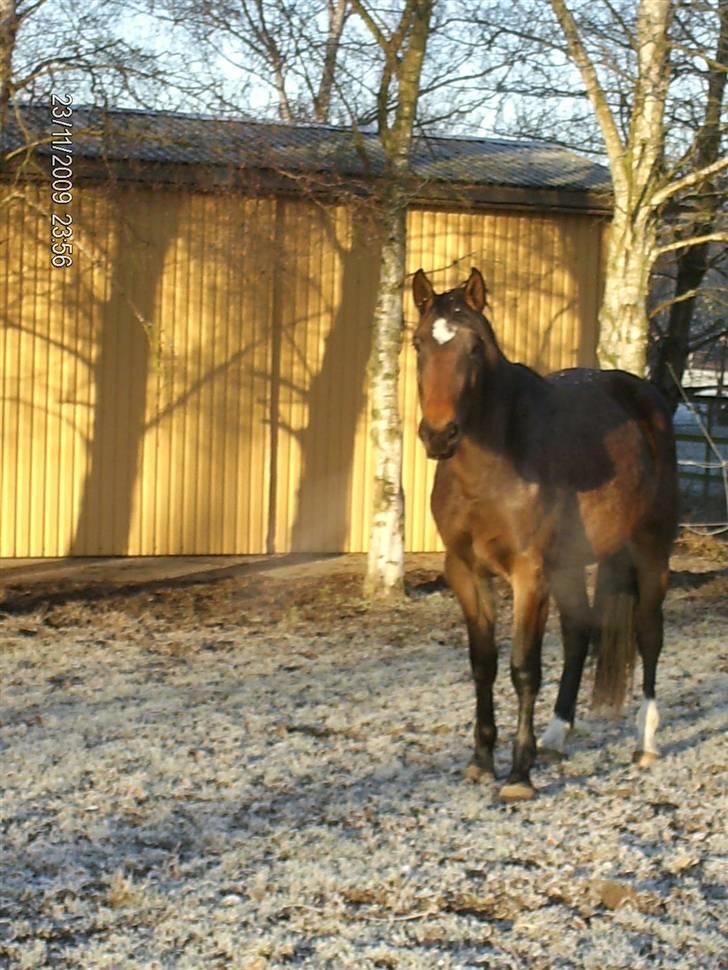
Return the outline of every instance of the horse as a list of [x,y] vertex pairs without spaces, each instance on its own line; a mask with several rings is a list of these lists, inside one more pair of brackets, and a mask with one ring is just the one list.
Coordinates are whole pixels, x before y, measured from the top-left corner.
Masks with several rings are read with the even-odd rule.
[[[552,718],[538,745],[547,757],[561,757],[574,722],[577,697],[590,642],[598,648],[594,705],[620,710],[638,649],[643,666],[643,698],[637,718],[636,765],[647,767],[659,756],[656,738],[659,715],[655,694],[656,669],[663,642],[663,602],[668,582],[670,553],[677,530],[677,468],[671,414],[655,386],[625,371],[572,368],[543,376],[504,355],[486,315],[487,291],[482,274],[474,267],[466,283],[439,295],[421,268],[411,284],[420,319],[413,335],[422,420],[417,431],[429,458],[437,461],[430,507],[445,548],[445,578],[460,604],[465,619],[476,698],[474,752],[464,775],[472,782],[495,778],[493,752],[497,737],[492,697],[497,664],[493,578],[507,579],[514,595],[510,673],[519,706],[510,772],[499,793],[505,803],[534,798],[531,772],[537,753],[533,722],[534,706],[541,682],[541,647],[551,594],[560,615],[564,662]],[[598,564],[593,603],[589,601],[586,566]]]

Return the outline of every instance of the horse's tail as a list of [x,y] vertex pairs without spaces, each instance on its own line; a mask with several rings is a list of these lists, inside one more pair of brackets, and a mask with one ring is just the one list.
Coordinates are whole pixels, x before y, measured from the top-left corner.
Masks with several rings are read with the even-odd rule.
[[617,715],[622,708],[627,690],[631,687],[636,650],[635,614],[638,592],[636,572],[627,554],[623,553],[600,563],[597,573],[594,610],[594,639],[597,650],[597,658],[592,707]]

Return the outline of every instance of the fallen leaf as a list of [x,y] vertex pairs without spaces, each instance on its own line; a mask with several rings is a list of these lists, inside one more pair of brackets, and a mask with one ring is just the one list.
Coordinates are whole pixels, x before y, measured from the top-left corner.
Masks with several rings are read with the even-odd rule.
[[611,910],[615,910],[627,903],[637,906],[638,898],[633,888],[627,883],[617,880],[600,880],[594,885],[600,901],[605,907]]

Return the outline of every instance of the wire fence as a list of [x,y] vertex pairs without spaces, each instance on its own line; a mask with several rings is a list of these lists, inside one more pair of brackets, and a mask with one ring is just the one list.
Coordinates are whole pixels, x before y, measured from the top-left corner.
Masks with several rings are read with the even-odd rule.
[[725,369],[721,368],[718,383],[690,387],[682,391],[683,401],[676,414],[675,421],[680,486],[685,521],[681,523],[685,528],[708,535],[728,534],[728,396],[725,381]]

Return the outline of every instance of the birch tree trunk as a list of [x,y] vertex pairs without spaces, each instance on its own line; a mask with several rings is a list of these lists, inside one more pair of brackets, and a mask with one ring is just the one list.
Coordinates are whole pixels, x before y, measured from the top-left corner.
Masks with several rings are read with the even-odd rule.
[[342,34],[347,14],[348,0],[328,0],[328,28],[324,59],[318,91],[314,99],[315,119],[321,123],[326,123],[329,119],[338,55],[340,47]]
[[[728,167],[728,159],[720,158],[721,112],[724,93],[728,0],[718,0],[719,32],[716,56],[705,56],[709,71],[708,98],[704,125],[696,140],[693,172],[671,181],[665,169],[666,110],[671,80],[679,79],[672,70],[670,32],[681,5],[674,0],[639,0],[636,30],[630,34],[637,69],[631,84],[627,131],[618,121],[598,72],[607,62],[596,62],[590,54],[568,0],[549,0],[564,36],[569,56],[579,70],[603,136],[609,162],[614,194],[614,216],[607,244],[605,289],[599,317],[600,329],[598,355],[601,366],[622,368],[644,377],[650,326],[647,308],[651,272],[659,255],[682,249],[677,298],[685,303],[675,311],[669,338],[662,350],[662,368],[666,368],[671,354],[684,364],[693,298],[707,268],[707,243],[725,241],[725,232],[715,230],[715,211],[708,202],[687,238],[680,237],[675,243],[659,245],[658,226],[666,205],[683,192],[697,189],[711,198],[712,180]],[[716,207],[721,196],[714,194]],[[664,373],[659,383],[665,386]],[[691,246],[694,253],[684,253]],[[609,69],[616,70],[617,61]]]
[[617,203],[610,228],[605,271],[605,287],[599,314],[599,332],[598,359],[601,367],[623,369],[643,377],[646,369],[647,336],[649,324],[646,307],[649,293],[651,270],[655,258],[656,242],[656,222],[651,210],[632,212],[618,208]]
[[12,92],[13,57],[17,32],[19,24],[16,0],[0,0],[0,132],[4,129],[7,117],[8,108]]
[[657,205],[655,195],[659,183],[665,138],[664,115],[670,75],[668,33],[673,14],[672,0],[640,0],[635,43],[637,70],[632,93],[631,114],[627,133],[620,130],[594,63],[585,46],[577,23],[566,0],[551,0],[551,5],[563,31],[570,57],[579,69],[604,138],[613,182],[614,214],[607,245],[605,290],[599,316],[600,332],[598,354],[600,366],[627,370],[642,376],[645,372],[649,322],[647,311],[650,273],[656,257]]
[[653,198],[661,173],[665,135],[664,117],[669,81],[669,53],[668,32],[673,13],[671,0],[640,0],[636,41],[637,68],[630,122],[626,138],[615,155],[615,145],[610,153],[615,199],[614,215],[609,238],[605,290],[599,318],[600,332],[598,355],[601,366],[620,368],[641,376],[645,376],[649,323],[647,308],[651,271],[657,255],[657,213]]
[[430,29],[433,0],[406,0],[397,27],[387,35],[377,12],[362,0],[352,0],[353,8],[366,25],[382,52],[384,61],[378,89],[377,108],[379,135],[386,160],[382,191],[379,200],[380,224],[383,232],[379,284],[373,324],[372,352],[369,371],[370,421],[372,447],[375,467],[367,575],[364,592],[371,597],[392,596],[402,592],[404,584],[404,503],[401,479],[402,455],[401,424],[399,412],[399,356],[403,324],[402,296],[405,271],[407,180],[410,172],[410,155],[422,70]]
[[372,512],[365,593],[371,597],[392,595],[402,591],[404,575],[404,499],[401,481],[402,451],[402,433],[399,409],[399,358],[402,338],[403,298],[406,234],[405,228],[406,206],[395,183],[383,207],[382,222],[383,235],[378,295],[373,322],[373,345],[369,364],[370,432],[375,466],[374,471]]

